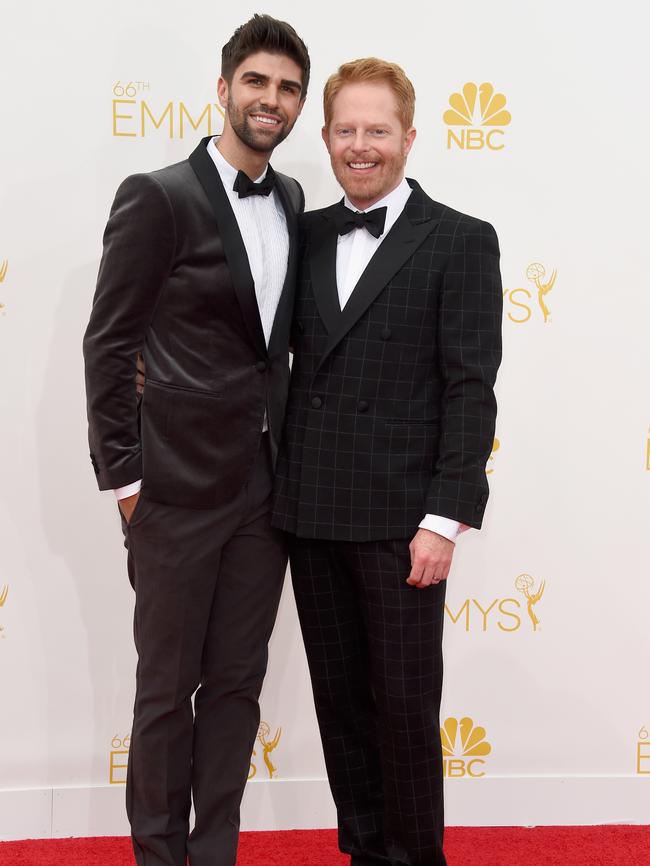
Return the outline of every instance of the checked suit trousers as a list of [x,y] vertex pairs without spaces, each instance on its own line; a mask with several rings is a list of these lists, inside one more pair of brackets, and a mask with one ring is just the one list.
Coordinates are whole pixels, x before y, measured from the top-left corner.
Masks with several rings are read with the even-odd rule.
[[351,856],[351,866],[446,866],[443,851],[443,782],[439,716],[442,681],[442,640],[445,582],[419,591],[405,583],[410,570],[409,539],[366,542],[318,540],[291,537],[290,562],[295,596],[308,659],[325,759],[338,819],[340,849]]

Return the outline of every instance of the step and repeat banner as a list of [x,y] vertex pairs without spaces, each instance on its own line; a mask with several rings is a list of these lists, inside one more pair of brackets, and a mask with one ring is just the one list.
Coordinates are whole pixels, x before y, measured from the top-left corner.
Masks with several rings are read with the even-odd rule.
[[[462,824],[650,821],[650,637],[649,551],[650,451],[648,228],[648,115],[639,62],[644,55],[647,12],[639,3],[549,2],[540,6],[506,1],[397,5],[381,0],[363,9],[338,0],[320,6],[285,0],[258,6],[113,0],[112,4],[3,2],[0,258],[1,453],[2,541],[0,547],[0,837],[126,832],[123,808],[135,665],[131,628],[133,603],[115,500],[96,489],[87,446],[81,346],[95,284],[104,227],[116,187],[125,176],[185,159],[203,135],[220,132],[223,118],[215,96],[221,48],[237,26],[258,10],[290,21],[309,45],[314,69],[308,101],[293,133],[275,152],[273,166],[300,179],[311,209],[340,198],[320,135],[322,84],[341,62],[373,54],[400,63],[416,85],[418,134],[407,169],[433,198],[494,223],[502,253],[504,359],[498,382],[499,419],[488,471],[492,494],[483,530],[460,537],[448,586],[443,740],[449,823]],[[274,635],[244,807],[246,827],[327,826],[334,822],[293,599],[288,582]]]

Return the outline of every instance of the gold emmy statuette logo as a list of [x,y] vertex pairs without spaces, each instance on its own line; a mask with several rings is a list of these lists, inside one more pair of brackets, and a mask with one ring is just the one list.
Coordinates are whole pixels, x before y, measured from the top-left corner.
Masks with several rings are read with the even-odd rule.
[[543,595],[545,588],[545,581],[542,581],[538,590],[534,592],[534,580],[532,576],[528,574],[522,573],[515,579],[515,588],[524,595],[527,601],[527,611],[533,625],[533,630],[536,631],[540,621],[534,610],[534,606],[539,602]]
[[[270,727],[265,721],[261,721],[258,732],[257,738],[262,748],[263,761],[267,769],[269,779],[273,779],[277,773],[277,769],[273,764],[270,758],[270,754],[278,746],[282,733],[282,729],[278,728],[273,739],[269,739],[271,731]],[[255,777],[257,773],[257,767],[251,760],[248,778],[249,780]],[[258,757],[255,748],[252,753],[253,757]]]
[[[5,278],[7,274],[8,266],[8,260],[5,259],[0,262],[0,283],[4,282]],[[0,302],[0,311],[5,310],[5,305]]]
[[128,765],[128,761],[130,738],[130,733],[124,737],[114,736],[111,742],[111,749],[109,753],[109,785],[122,785],[126,784],[126,776]]
[[[8,596],[8,592],[9,588],[8,585],[4,585],[0,591],[0,608],[4,606]],[[0,639],[5,638],[4,627],[0,625]]]
[[218,103],[208,103],[198,109],[191,112],[184,101],[179,102],[169,101],[164,106],[152,105],[151,101],[144,97],[151,88],[149,81],[130,81],[125,84],[118,80],[113,87],[112,112],[112,136],[120,138],[143,138],[150,134],[160,131],[171,139],[178,138],[182,140],[188,127],[195,131],[203,127],[202,135],[212,135],[221,130],[224,111]]
[[[488,461],[489,462],[494,460],[494,456],[500,448],[500,441],[498,438],[494,438],[493,446],[491,454]],[[495,470],[492,468],[486,468],[486,474],[490,474]]]
[[506,98],[503,93],[496,93],[492,84],[483,82],[480,86],[468,81],[463,87],[462,93],[455,92],[450,96],[449,103],[451,107],[444,112],[443,121],[450,127],[461,127],[457,130],[448,129],[447,150],[455,146],[462,150],[479,150],[486,147],[490,150],[501,150],[505,146],[502,141],[504,134],[502,128],[484,130],[483,127],[504,127],[510,124],[512,118],[510,112],[505,110]]
[[[445,604],[444,611],[453,626],[461,622],[465,632],[478,631],[487,632],[496,628],[501,632],[513,633],[521,630],[523,615],[521,602],[515,597],[498,597],[489,602],[482,602],[475,598],[465,598],[457,609],[453,609],[450,602]],[[525,596],[529,616],[536,632],[539,621],[533,608],[541,598],[545,588],[545,580],[536,593],[532,591],[534,582],[530,575],[522,574],[515,579],[515,587]]]
[[458,721],[454,716],[446,719],[441,729],[441,735],[444,778],[480,778],[486,775],[483,769],[486,763],[483,759],[491,753],[492,747],[486,739],[486,730],[480,726],[475,726],[471,718],[465,717]]
[[545,297],[551,290],[555,283],[558,271],[554,270],[546,282],[542,282],[546,275],[545,267],[539,263],[533,263],[528,266],[526,273],[527,278],[534,283],[538,291],[537,299],[544,318],[544,323],[548,323],[550,316],[550,311],[545,302]]
[[[536,308],[533,301],[534,295],[527,287],[519,286],[514,288],[503,290],[504,305],[509,305],[504,307],[508,320],[516,324],[524,324],[532,319]],[[546,278],[546,269],[541,263],[535,262],[527,267],[525,273],[527,279],[533,283],[537,290],[537,302],[542,314],[544,323],[550,323],[551,315],[545,298],[555,285],[558,272],[554,269],[550,277]]]
[[[646,471],[650,471],[650,436],[649,436],[646,441]],[[648,432],[650,433],[650,429]]]
[[643,726],[638,733],[637,748],[637,775],[650,775],[650,742],[648,730]]

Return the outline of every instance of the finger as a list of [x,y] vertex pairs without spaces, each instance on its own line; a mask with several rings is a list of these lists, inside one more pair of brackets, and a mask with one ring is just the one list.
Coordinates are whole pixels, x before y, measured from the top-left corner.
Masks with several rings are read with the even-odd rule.
[[423,569],[421,564],[416,561],[412,565],[409,575],[406,580],[407,584],[415,586],[419,584],[422,578],[423,574]]
[[431,585],[434,581],[436,573],[433,567],[429,566],[424,569],[421,581],[420,580],[419,586],[423,588]]

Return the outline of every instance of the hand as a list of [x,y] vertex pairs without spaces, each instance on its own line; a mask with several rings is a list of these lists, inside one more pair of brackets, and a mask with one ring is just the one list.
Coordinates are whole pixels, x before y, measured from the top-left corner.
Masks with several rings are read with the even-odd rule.
[[137,504],[140,494],[139,492],[119,500],[118,503],[120,509],[127,523],[130,523],[131,518]]
[[409,585],[422,589],[447,579],[452,560],[455,544],[437,533],[426,529],[419,529],[409,545],[411,560],[411,571],[406,581]]
[[138,352],[136,360],[136,370],[137,368],[135,383],[136,381],[136,390],[139,395],[143,395],[145,384],[145,364],[142,355]]

